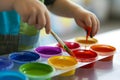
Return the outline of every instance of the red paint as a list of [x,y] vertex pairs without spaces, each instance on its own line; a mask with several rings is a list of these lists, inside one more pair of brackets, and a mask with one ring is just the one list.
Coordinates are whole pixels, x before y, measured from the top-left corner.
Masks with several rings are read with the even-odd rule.
[[[73,49],[79,48],[80,46],[78,43],[74,42],[68,42],[64,41],[64,42],[67,46],[68,48],[72,50]],[[62,48],[63,47],[59,44],[57,44],[57,46]]]
[[109,45],[99,44],[98,45],[94,45],[90,47],[92,50],[100,52],[112,52],[116,50],[116,48]]
[[[75,49],[77,50],[73,50],[73,53],[75,57],[76,57],[78,61],[83,62],[90,62],[95,60],[97,56],[97,53],[93,51],[84,49]],[[95,62],[93,62],[91,63],[81,67],[82,68],[92,68],[94,66]]]
[[79,60],[77,61],[84,62],[89,62],[95,60],[97,56],[97,53],[93,51],[84,49],[75,49],[77,50],[73,50],[73,52],[74,56]]
[[[86,44],[88,43],[88,37],[90,36],[91,32],[91,27],[86,27],[87,34],[86,35]],[[86,47],[85,45],[85,50],[86,48]]]

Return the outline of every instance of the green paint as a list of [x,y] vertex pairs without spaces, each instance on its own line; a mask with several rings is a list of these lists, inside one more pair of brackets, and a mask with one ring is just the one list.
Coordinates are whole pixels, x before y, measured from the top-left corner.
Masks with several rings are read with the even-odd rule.
[[25,74],[29,76],[40,76],[38,77],[42,76],[45,76],[50,74],[55,71],[54,70],[50,65],[49,65],[41,63],[28,63],[23,65],[22,65],[19,70]]
[[69,53],[70,51],[66,45],[64,45],[64,49]]

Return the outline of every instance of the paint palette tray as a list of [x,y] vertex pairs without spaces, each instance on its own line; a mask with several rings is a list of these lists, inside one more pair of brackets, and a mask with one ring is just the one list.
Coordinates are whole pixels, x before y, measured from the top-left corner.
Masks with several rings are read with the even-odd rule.
[[[90,61],[90,62],[80,62],[79,60],[78,62],[77,65],[71,68],[68,69],[63,69],[63,70],[62,69],[55,69],[55,73],[52,75],[53,78],[54,76],[60,75],[71,71],[77,69],[77,68],[81,67],[81,68],[90,64],[95,63],[96,61],[100,60],[100,61],[109,61],[109,60],[112,60],[112,57],[111,56],[113,56],[114,54],[110,54],[110,55],[104,55],[104,56],[103,55],[100,55],[98,54],[97,58],[93,60]],[[14,67],[12,68],[12,70],[18,71],[19,68],[22,64],[16,64],[15,62]],[[37,60],[37,62],[40,62],[40,63],[45,63],[45,64],[48,64],[48,59],[44,59],[43,61],[41,58],[40,60]],[[63,56],[71,56],[67,52],[64,51],[62,53]],[[74,39],[69,40],[68,42],[75,42]],[[56,44],[53,44],[48,46],[56,46]],[[8,57],[8,55],[5,55],[3,57]],[[87,48],[88,49],[89,48],[90,49],[90,47]],[[116,52],[114,52],[115,54]],[[82,47],[81,47],[82,48]],[[108,48],[108,47],[107,47]],[[78,49],[78,48],[77,48]],[[33,51],[33,50],[32,50]],[[115,51],[115,50],[114,50]],[[108,58],[108,59],[107,59]],[[111,59],[110,58],[111,58]],[[94,67],[93,68],[94,68]],[[65,75],[66,75],[66,74]]]

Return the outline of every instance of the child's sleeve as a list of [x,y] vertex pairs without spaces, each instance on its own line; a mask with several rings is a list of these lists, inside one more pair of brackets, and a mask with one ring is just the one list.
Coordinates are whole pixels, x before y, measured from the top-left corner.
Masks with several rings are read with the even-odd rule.
[[44,0],[45,5],[49,5],[53,4],[56,0]]

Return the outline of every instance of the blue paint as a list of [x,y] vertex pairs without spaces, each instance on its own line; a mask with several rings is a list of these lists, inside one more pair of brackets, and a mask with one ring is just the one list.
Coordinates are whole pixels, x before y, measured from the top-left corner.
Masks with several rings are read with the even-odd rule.
[[19,63],[24,63],[36,61],[40,58],[40,55],[36,54],[35,52],[27,51],[21,51],[19,52],[14,52],[9,55],[9,58],[13,61]]
[[[12,68],[14,64],[13,63],[12,61],[6,58],[0,57],[0,70],[8,70]],[[0,80],[1,80],[1,79],[0,78]]]
[[0,71],[0,80],[28,80],[28,78],[23,74],[19,72],[13,71]]

